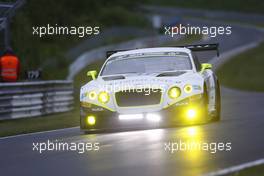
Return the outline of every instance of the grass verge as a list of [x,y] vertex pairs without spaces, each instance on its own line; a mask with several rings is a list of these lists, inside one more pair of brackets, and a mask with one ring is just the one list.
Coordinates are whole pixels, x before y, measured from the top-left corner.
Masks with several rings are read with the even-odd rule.
[[263,1],[255,0],[246,0],[242,1],[238,0],[226,1],[222,1],[202,0],[187,0],[189,1],[183,0],[177,0],[179,1],[171,0],[144,0],[146,1],[146,3],[155,5],[170,6],[182,7],[186,8],[203,9],[217,10],[234,11],[241,12],[258,13],[263,14],[264,3]]
[[262,43],[257,47],[241,54],[235,57],[231,60],[227,62],[218,69],[217,74],[219,79],[221,83],[222,84],[228,87],[244,90],[255,91],[264,91],[264,78],[263,80],[264,71],[263,67],[264,63],[264,43]]
[[28,133],[37,132],[41,131],[52,130],[60,128],[65,128],[69,127],[78,126],[79,124],[79,119],[75,117],[79,117],[78,114],[77,110],[75,110],[70,112],[57,114],[49,115],[40,117],[24,118],[19,119],[5,120],[0,122],[0,130],[1,128],[0,135],[1,137],[6,136],[21,134]]

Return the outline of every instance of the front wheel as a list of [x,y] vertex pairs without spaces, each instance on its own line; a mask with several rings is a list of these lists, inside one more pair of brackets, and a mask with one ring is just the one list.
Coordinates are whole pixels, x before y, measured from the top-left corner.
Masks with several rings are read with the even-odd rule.
[[221,100],[220,87],[219,83],[217,80],[216,92],[215,107],[216,110],[214,114],[213,113],[212,121],[215,122],[220,121],[221,117]]

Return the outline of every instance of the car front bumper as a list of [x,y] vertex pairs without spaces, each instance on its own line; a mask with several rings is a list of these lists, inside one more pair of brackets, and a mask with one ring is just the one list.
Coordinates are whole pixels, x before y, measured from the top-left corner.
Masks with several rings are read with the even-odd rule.
[[[137,114],[121,114],[117,112],[113,112],[107,109],[89,103],[85,104],[81,104],[80,113],[80,128],[85,131],[94,130],[113,129],[128,129],[149,128],[166,127],[184,124],[196,124],[202,122],[207,113],[206,109],[205,104],[202,98],[192,100],[188,98],[172,105],[159,111],[155,112],[148,112]],[[92,116],[95,120],[95,123],[90,125],[87,118]]]

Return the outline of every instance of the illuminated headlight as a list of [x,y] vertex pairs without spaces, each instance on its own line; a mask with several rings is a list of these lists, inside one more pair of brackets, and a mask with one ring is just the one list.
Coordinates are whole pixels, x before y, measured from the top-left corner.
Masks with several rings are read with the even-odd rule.
[[161,119],[161,118],[158,114],[154,114],[150,113],[146,115],[146,119],[149,121],[155,122],[159,122]]
[[96,121],[95,116],[89,115],[91,116],[87,116],[87,124],[90,125],[95,125]]
[[197,117],[197,110],[193,108],[191,108],[187,110],[186,115],[188,119],[193,119]]
[[109,93],[108,93],[104,91],[102,92],[100,92],[98,96],[98,101],[104,104],[105,104],[110,100],[110,96]]
[[175,99],[179,97],[181,94],[181,89],[178,87],[171,87],[168,91],[168,95],[171,99]]
[[184,86],[184,92],[187,93],[191,93],[192,91],[192,85],[187,84],[187,85]]
[[95,100],[97,97],[97,93],[94,91],[90,91],[88,94],[88,98],[91,100]]
[[139,120],[144,118],[143,114],[120,114],[119,116],[119,120]]

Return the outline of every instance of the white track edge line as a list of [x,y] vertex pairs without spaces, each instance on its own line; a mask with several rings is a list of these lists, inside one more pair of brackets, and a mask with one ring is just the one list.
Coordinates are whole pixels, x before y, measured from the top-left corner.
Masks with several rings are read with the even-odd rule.
[[249,162],[234,166],[222,169],[214,172],[208,173],[202,176],[221,176],[223,175],[232,173],[255,166],[257,166],[263,164],[264,164],[264,158],[261,159],[260,159],[253,161]]
[[78,126],[74,126],[76,127],[72,127],[59,129],[44,131],[37,132],[27,133],[17,135],[13,135],[4,137],[0,137],[0,140],[8,139],[13,138],[19,137],[28,136],[39,134],[47,133],[51,132],[55,132],[67,130],[76,129],[80,127]]

